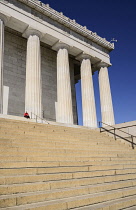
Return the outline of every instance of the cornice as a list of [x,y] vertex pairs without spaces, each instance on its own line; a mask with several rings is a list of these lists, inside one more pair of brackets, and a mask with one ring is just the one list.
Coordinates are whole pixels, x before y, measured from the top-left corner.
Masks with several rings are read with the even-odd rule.
[[110,51],[114,49],[114,43],[111,43],[106,40],[106,39],[99,36],[95,33],[86,28],[86,26],[84,26],[84,27],[77,23],[76,22],[76,21],[71,19],[67,17],[61,12],[60,13],[50,7],[49,4],[45,4],[38,0],[17,0],[21,2],[22,2],[32,8],[33,8],[38,11],[44,14],[54,20],[66,26],[74,31],[75,31],[80,34],[98,44],[101,46],[102,46]]

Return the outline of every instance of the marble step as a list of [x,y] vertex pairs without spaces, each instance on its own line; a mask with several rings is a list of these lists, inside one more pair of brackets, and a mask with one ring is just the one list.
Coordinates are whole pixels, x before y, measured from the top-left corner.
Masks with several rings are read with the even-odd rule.
[[[10,137],[14,138],[12,137],[17,137],[19,139],[26,137],[28,139],[32,138],[33,139],[47,139],[45,140],[50,139],[51,141],[51,139],[55,140],[53,139],[60,140],[65,140],[71,142],[73,141],[78,142],[90,143],[89,144],[92,142],[93,144],[93,141],[96,142],[98,141],[106,143],[110,142],[115,143],[116,141],[112,138],[108,138],[104,137],[101,135],[102,136],[97,136],[97,134],[93,135],[93,137],[90,133],[90,135],[87,139],[86,137],[87,136],[85,136],[81,138],[80,137],[79,135],[75,136],[67,135],[62,134],[64,133],[56,134],[58,133],[54,134],[53,132],[51,133],[45,133],[40,135],[39,132],[33,133],[29,133],[31,132],[26,133],[25,131],[19,132],[14,131],[10,132],[12,131],[6,131],[2,130],[0,131],[1,135],[1,138],[7,137],[6,138]],[[121,142],[118,143],[122,144]]]
[[86,146],[78,144],[70,144],[56,143],[46,142],[45,144],[43,143],[28,143],[26,140],[26,144],[23,140],[23,142],[11,142],[5,141],[4,143],[0,141],[0,150],[4,150],[12,148],[26,148],[26,149],[30,148],[36,150],[34,149],[43,150],[49,150],[47,151],[53,150],[57,150],[55,151],[62,150],[69,150],[74,151],[75,149],[74,145],[75,147],[76,145],[76,151],[82,151],[94,153],[96,150],[97,152],[99,151],[100,153],[104,151],[105,152],[114,152],[118,153],[119,152],[120,154],[125,152],[126,153],[134,154],[135,155],[136,153],[128,148],[124,148],[124,150],[123,150],[120,148],[113,146],[111,147],[110,145],[110,151],[108,150],[109,146],[107,145],[92,145]]
[[119,150],[115,150],[111,151],[107,150],[104,151],[99,149],[100,148],[94,148],[93,150],[89,149],[84,149],[83,151],[82,147],[78,148],[67,148],[63,149],[59,148],[55,148],[41,147],[41,148],[37,146],[38,147],[12,147],[8,146],[10,147],[0,147],[0,155],[3,156],[9,156],[9,155],[13,156],[14,155],[12,154],[22,156],[20,155],[28,156],[32,156],[33,154],[36,156],[53,156],[51,157],[58,156],[71,156],[71,152],[74,157],[83,157],[81,156],[88,157],[97,157],[95,156],[102,157],[132,157],[132,153],[133,154],[133,158],[136,158],[136,153],[130,152],[132,151],[127,151],[127,154],[121,151],[121,153]]
[[[37,167],[33,167],[32,164],[31,167],[26,167],[24,164],[24,167],[21,167],[19,163],[17,167],[16,165],[16,168],[10,167],[6,169],[6,168],[1,168],[0,171],[1,176],[22,175],[42,174],[55,173],[60,173],[77,172],[85,172],[101,170],[119,170],[128,169],[132,170],[136,168],[136,164],[132,165],[120,165],[122,164],[114,165],[109,165],[97,166],[99,165],[93,166],[88,166],[90,165],[84,166],[63,166],[63,167],[56,164],[56,166],[52,167],[51,168],[51,163],[49,167],[40,167],[38,164]],[[5,165],[3,166],[5,167]]]
[[23,162],[19,160],[11,160],[11,156],[9,160],[5,160],[5,157],[3,157],[4,161],[1,160],[0,165],[0,169],[4,169],[29,168],[41,168],[47,167],[45,168],[60,167],[82,167],[86,166],[91,168],[89,169],[95,169],[95,168],[99,170],[100,169],[106,168],[110,169],[114,168],[115,169],[117,167],[121,169],[126,168],[135,168],[136,164],[135,160],[131,161],[124,160],[110,161],[98,161],[94,160],[90,161],[62,161],[64,160],[58,161],[45,161],[45,162],[41,160],[42,161],[29,162],[29,161],[27,162],[25,158]]
[[[89,205],[91,205],[95,204],[99,202],[100,203],[107,201],[124,198],[124,197],[128,198],[129,196],[136,195],[136,187],[132,187],[125,189],[121,189],[104,192],[97,193],[84,195],[80,196],[76,196],[57,200],[48,201],[40,202],[32,204],[27,204],[18,206],[2,208],[8,210],[23,210],[25,209],[50,210],[48,209],[55,210],[55,209],[60,210],[73,209]],[[133,206],[136,202],[136,199],[133,203]],[[128,203],[130,203],[129,201],[128,199]],[[131,203],[132,205],[132,202]]]
[[123,198],[113,200],[100,203],[86,206],[81,207],[77,208],[73,208],[76,210],[117,210],[121,209],[130,210],[136,210],[136,196],[134,195],[132,196],[131,196]]
[[44,182],[28,183],[19,184],[7,185],[0,185],[0,195],[5,195],[21,193],[34,192],[42,191],[47,190],[61,189],[75,187],[90,185],[94,184],[101,184],[113,182],[119,183],[117,182],[122,181],[131,181],[135,186],[136,176],[135,174],[125,174],[123,175],[110,176],[94,177],[82,178],[78,179],[62,180]]
[[43,147],[59,149],[69,149],[74,148],[81,150],[97,150],[95,149],[102,150],[108,150],[108,152],[110,147],[110,150],[120,151],[121,152],[125,151],[126,153],[129,152],[132,154],[136,154],[136,152],[130,148],[126,147],[122,150],[122,145],[114,144],[114,142],[112,143],[92,142],[92,144],[80,142],[74,142],[55,140],[48,140],[50,139],[44,140],[39,140],[31,139],[31,140],[23,138],[21,139],[10,139],[2,138],[4,139],[0,139],[0,148],[7,149],[10,147],[25,147],[29,148],[30,147],[43,148]]
[[106,176],[124,175],[134,175],[134,178],[136,174],[136,170],[135,168],[133,169],[120,169],[102,170],[90,171],[68,172],[60,173],[54,172],[56,173],[37,174],[21,175],[17,175],[1,176],[0,179],[0,185],[4,185],[4,184],[8,185],[17,184],[27,183],[44,182],[62,180],[79,179],[90,177],[96,177],[105,176],[106,179]]
[[102,192],[110,191],[119,189],[123,189],[126,190],[126,188],[131,187],[136,187],[136,180],[132,182],[130,181],[121,181],[117,183],[116,182],[100,184],[95,185],[91,185],[76,187],[62,189],[39,191],[40,192],[23,193],[8,195],[4,195],[0,197],[0,208],[2,208],[12,206],[16,206],[23,205],[27,204],[40,202],[52,200],[61,199],[70,197],[74,197],[84,195],[92,194]]
[[60,160],[69,161],[83,161],[98,160],[136,160],[136,157],[130,157],[132,156],[128,154],[128,155],[113,153],[112,154],[100,153],[96,152],[93,154],[90,153],[89,155],[85,154],[75,153],[62,153],[56,152],[52,153],[47,151],[43,152],[30,151],[12,150],[8,150],[4,151],[1,151],[0,153],[0,157],[1,161],[5,159],[5,160],[9,160],[6,158],[13,156],[11,157],[16,157],[16,159],[19,157],[24,157],[25,159],[25,161],[62,161]]
[[135,162],[136,159],[132,157],[101,157],[95,156],[97,157],[76,157],[70,156],[72,157],[63,156],[63,158],[62,160],[62,156],[53,156],[55,157],[49,156],[21,156],[20,153],[17,157],[17,154],[13,154],[13,156],[7,155],[8,156],[4,156],[6,155],[0,156],[1,162],[3,162],[3,163],[8,161],[9,162],[15,161],[18,162],[22,161],[27,162],[45,162],[45,161],[49,162],[53,162],[57,161],[62,162],[60,161],[71,162],[75,162],[73,161],[82,162],[88,162],[92,161],[93,163],[96,162],[100,161],[99,164],[102,165],[104,161],[108,161],[110,164],[112,160],[113,161],[122,163],[122,161],[131,162],[131,161]]

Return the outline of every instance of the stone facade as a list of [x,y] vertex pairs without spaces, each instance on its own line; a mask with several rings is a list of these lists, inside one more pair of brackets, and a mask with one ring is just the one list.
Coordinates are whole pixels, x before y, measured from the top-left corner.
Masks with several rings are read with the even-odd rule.
[[[8,114],[22,116],[25,110],[25,94],[26,72],[26,54],[27,40],[21,36],[21,34],[7,28],[5,32],[5,41],[4,46],[5,44],[4,65],[4,86],[8,86],[9,88]],[[52,121],[56,121],[55,103],[57,100],[57,74],[56,59],[57,53],[49,48],[49,47],[41,43],[41,62],[42,84],[42,93],[43,113],[43,117],[47,119]],[[76,106],[74,80],[74,66],[73,61],[74,60],[70,59],[71,73],[72,95],[74,122],[76,125],[77,121],[77,115]]]
[[56,121],[56,118],[55,103],[57,100],[57,75],[56,58],[56,52],[43,46],[41,48],[41,57],[42,77],[42,94],[43,112],[44,112],[43,115],[44,117],[50,120]]
[[4,63],[4,78],[3,82],[4,86],[8,86],[9,87],[9,91],[8,110],[8,114],[15,115],[19,115],[19,116],[23,115],[25,108],[25,88],[26,68],[26,48],[27,44],[26,39],[23,38],[18,34],[13,31],[7,31],[9,30],[5,31],[5,39],[4,46],[5,44]]
[[[21,34],[7,28],[5,31],[5,39],[4,46],[5,44],[4,63],[4,83],[3,81],[4,86],[8,86],[9,88],[8,112],[8,114],[22,116],[25,110],[25,94],[26,72],[26,54],[27,40],[21,36]],[[43,113],[43,117],[47,119],[52,121],[56,121],[55,103],[57,100],[57,74],[56,59],[57,53],[51,49],[47,46],[41,43],[41,63],[42,85],[42,95]],[[72,94],[74,120],[75,125],[77,122],[76,101],[75,98],[74,75],[74,66],[73,61],[74,60],[70,59],[71,74]]]

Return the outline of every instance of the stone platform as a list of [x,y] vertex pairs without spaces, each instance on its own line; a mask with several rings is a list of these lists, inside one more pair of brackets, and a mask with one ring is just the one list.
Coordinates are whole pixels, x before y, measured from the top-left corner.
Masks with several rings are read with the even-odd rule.
[[74,209],[91,210],[98,209],[105,210],[109,209],[117,210],[125,208],[131,209],[136,208],[136,152],[127,145],[123,144],[119,140],[115,141],[112,137],[100,133],[96,130],[87,129],[82,127],[69,127],[57,125],[36,123],[23,118],[9,119],[5,119],[1,117],[0,120],[0,175],[0,208],[4,210],[29,209],[59,210]]

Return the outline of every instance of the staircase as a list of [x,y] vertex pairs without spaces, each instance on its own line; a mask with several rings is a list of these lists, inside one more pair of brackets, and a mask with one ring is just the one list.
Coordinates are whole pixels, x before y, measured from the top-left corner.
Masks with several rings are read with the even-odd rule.
[[104,133],[100,134],[99,131],[82,128],[77,128],[54,125],[48,125],[27,121],[23,121],[4,119],[0,118],[0,175],[0,209],[19,210],[29,209],[38,210],[64,210],[68,209],[89,210],[108,210],[127,209],[132,210],[136,209],[136,152],[126,145],[119,141],[115,141],[112,137],[108,137]]

